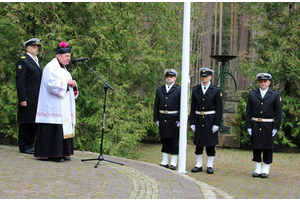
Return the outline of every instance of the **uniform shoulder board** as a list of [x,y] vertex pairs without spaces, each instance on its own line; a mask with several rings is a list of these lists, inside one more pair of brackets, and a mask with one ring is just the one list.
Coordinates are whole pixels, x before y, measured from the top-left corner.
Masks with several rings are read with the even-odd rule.
[[27,56],[22,56],[21,59],[25,59],[26,57]]

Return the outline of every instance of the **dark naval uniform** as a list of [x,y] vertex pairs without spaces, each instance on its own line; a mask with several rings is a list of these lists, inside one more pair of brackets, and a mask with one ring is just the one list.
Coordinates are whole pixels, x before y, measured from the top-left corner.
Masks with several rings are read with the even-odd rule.
[[[282,115],[282,107],[281,98],[279,93],[269,88],[270,83],[271,75],[267,73],[260,73],[255,76],[259,82],[259,86],[262,88],[250,92],[249,94],[246,111],[245,126],[251,136],[251,142],[253,149],[253,159],[251,160],[255,162],[255,173],[251,176],[256,177],[267,178],[269,173],[270,165],[273,160],[274,136],[280,128]],[[261,163],[263,161],[263,166],[261,169]],[[265,95],[262,97],[261,91]],[[263,152],[263,159],[261,155]]]
[[180,86],[175,84],[176,78],[178,74],[176,70],[172,69],[165,69],[164,73],[166,81],[166,84],[162,86],[157,88],[155,101],[154,106],[154,122],[156,122],[159,128],[160,139],[162,146],[161,153],[162,151],[162,161],[159,165],[163,167],[169,168],[169,154],[171,154],[170,167],[171,170],[175,170],[177,163],[177,156],[179,152],[179,134],[180,112],[180,106],[181,90]]
[[[248,99],[246,113],[246,128],[252,128],[251,144],[254,149],[274,149],[274,137],[272,137],[272,130],[275,129],[279,130],[280,129],[282,114],[282,106],[279,92],[277,92],[269,88],[263,99],[261,96],[259,89],[250,92]],[[252,117],[266,119],[275,119],[275,122],[261,122],[252,120]]]
[[[16,85],[18,96],[18,116],[17,121],[20,125],[19,126],[19,135],[18,140],[20,151],[23,152],[29,149],[33,149],[33,144],[35,139],[37,126],[35,120],[39,91],[41,81],[42,73],[42,67],[40,63],[37,64],[27,53],[26,55],[21,57],[17,62],[16,67]],[[27,106],[21,106],[20,102],[25,101],[27,102]]]
[[[201,84],[192,89],[192,97],[190,117],[190,123],[196,125],[195,129],[194,144],[197,146],[214,146],[219,144],[218,137],[218,133],[213,133],[212,130],[213,125],[221,126],[220,125],[222,117],[222,99],[221,88],[220,88],[213,84],[210,85],[205,94],[203,94]],[[206,112],[208,111],[215,111],[215,114],[201,114],[201,112]],[[194,113],[198,110],[199,114]]]
[[[181,90],[179,85],[174,84],[171,89],[167,93],[165,84],[162,86],[157,88],[156,96],[155,100],[154,109],[154,122],[159,121],[159,130],[160,138],[170,138],[179,137],[179,129],[176,122],[179,122],[180,112],[179,114],[180,108],[180,94]],[[177,113],[172,114],[168,114],[167,111],[177,111]],[[167,114],[159,112],[164,110]]]
[[222,97],[221,88],[218,87],[210,82],[212,75],[214,71],[208,68],[199,68],[202,81],[199,85],[195,86],[192,90],[192,99],[191,104],[190,119],[191,129],[195,132],[194,137],[194,144],[196,145],[196,149],[195,153],[197,162],[195,166],[191,171],[194,172],[199,172],[203,171],[202,167],[203,163],[203,155],[204,147],[206,147],[207,161],[207,174],[214,174],[213,168],[213,164],[215,153],[215,146],[219,144],[218,137],[218,131],[221,123],[222,115]]

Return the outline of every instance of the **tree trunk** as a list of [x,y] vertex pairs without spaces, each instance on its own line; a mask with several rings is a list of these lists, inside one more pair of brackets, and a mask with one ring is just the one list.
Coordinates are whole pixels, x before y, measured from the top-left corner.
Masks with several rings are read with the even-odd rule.
[[233,28],[234,28],[233,25],[233,19],[234,21],[233,12],[233,2],[231,2],[231,22],[230,37],[230,55],[232,55],[233,49],[233,31],[234,33]]
[[[218,55],[222,55],[222,30],[223,26],[222,28],[223,18],[223,4],[224,3],[220,2],[220,16],[219,31],[219,51]],[[219,76],[221,71],[220,68],[220,64],[219,62],[218,69],[218,74]],[[219,83],[218,83],[219,85],[221,84]],[[220,80],[219,81],[220,83]]]
[[[214,50],[213,55],[216,55],[217,37],[217,20],[218,16],[217,11],[218,4],[216,1],[215,6],[215,21],[214,36]],[[213,59],[213,69],[216,73],[215,60],[215,59]],[[213,73],[213,75],[212,80],[216,81],[218,79],[215,79],[215,73]]]
[[[242,16],[242,21],[241,19],[242,24],[241,31],[241,37],[239,53],[240,52],[246,51],[247,47],[248,39],[248,22],[249,18],[247,13],[243,13]],[[244,90],[245,88],[245,75],[242,73],[241,72],[238,81],[238,90]]]
[[213,3],[211,2],[207,2],[206,5],[206,23],[205,32],[204,49],[204,67],[212,68],[211,67],[211,56],[210,58],[211,52],[211,45],[212,27],[212,9]]

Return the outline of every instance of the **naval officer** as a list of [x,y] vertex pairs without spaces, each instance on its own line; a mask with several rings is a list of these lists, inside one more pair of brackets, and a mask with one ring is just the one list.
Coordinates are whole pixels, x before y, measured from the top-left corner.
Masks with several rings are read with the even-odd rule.
[[[250,92],[249,94],[246,111],[246,116],[245,125],[247,130],[251,136],[251,142],[253,150],[253,159],[251,160],[255,162],[255,170],[252,176],[255,177],[267,178],[269,173],[270,165],[272,163],[273,159],[274,137],[280,128],[282,115],[282,105],[281,100],[280,93],[269,88],[271,81],[272,76],[268,73],[260,73],[255,76],[258,81],[259,89]],[[263,152],[263,159],[262,159],[261,155]],[[262,167],[261,164],[263,160],[263,165]]]
[[18,97],[18,112],[17,121],[19,124],[18,145],[21,153],[33,154],[34,152],[33,144],[35,140],[37,128],[37,124],[35,122],[35,118],[36,114],[39,91],[42,74],[42,67],[39,61],[37,56],[40,45],[41,46],[39,38],[33,38],[22,44],[26,47],[27,53],[26,55],[21,57],[17,62],[16,67],[16,85]]
[[192,98],[190,115],[190,119],[191,129],[195,132],[194,137],[194,143],[196,146],[196,166],[190,171],[195,173],[203,171],[202,167],[203,161],[203,153],[204,147],[206,147],[207,161],[207,174],[214,174],[213,165],[214,159],[216,151],[215,150],[215,146],[219,144],[218,137],[218,132],[222,117],[222,95],[221,90],[222,89],[211,83],[212,75],[214,71],[208,68],[199,68],[202,82],[192,89]]
[[177,163],[177,159],[179,148],[178,142],[179,140],[180,112],[180,97],[181,89],[179,85],[175,84],[176,79],[178,75],[177,71],[173,69],[165,69],[164,74],[166,83],[160,87],[157,88],[156,96],[154,106],[154,122],[156,122],[159,128],[160,139],[162,144],[162,150],[161,148],[162,156],[162,160],[160,166],[164,167],[169,168],[169,154],[171,155],[170,166],[170,170],[175,170]]

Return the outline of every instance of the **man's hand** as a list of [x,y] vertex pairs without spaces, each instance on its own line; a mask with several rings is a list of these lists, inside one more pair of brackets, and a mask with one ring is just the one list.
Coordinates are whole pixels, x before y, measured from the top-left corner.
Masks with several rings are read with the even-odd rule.
[[68,80],[68,85],[74,88],[76,85],[76,81],[71,79]]
[[21,104],[19,105],[26,107],[27,105],[27,101],[23,101],[19,103]]
[[277,131],[277,129],[273,129],[272,132],[272,137],[274,137],[276,135]]
[[195,132],[195,125],[191,125],[191,129]]
[[212,130],[213,133],[217,132],[219,128],[219,126],[213,125]]
[[250,135],[252,135],[252,128],[248,128],[247,130]]

